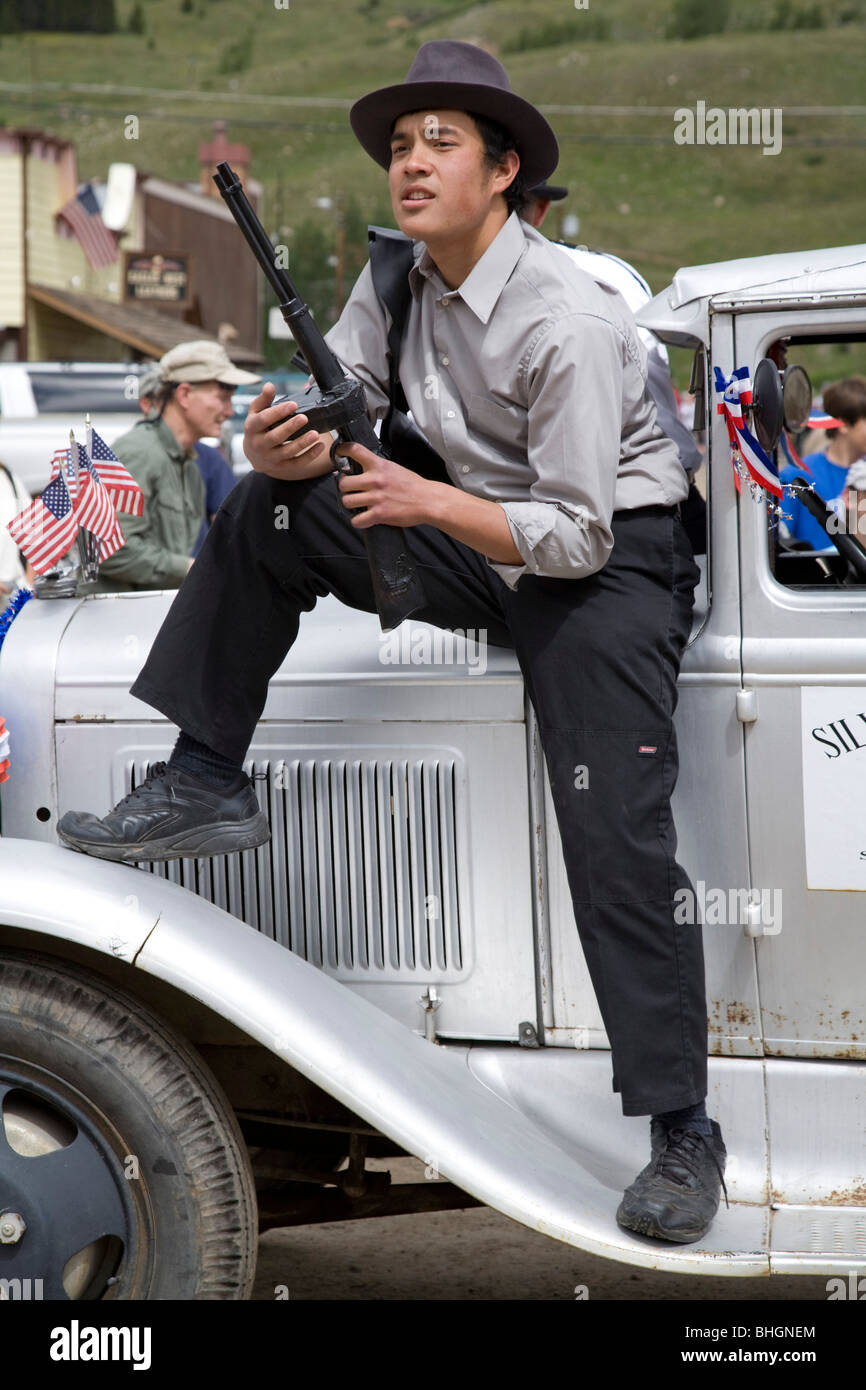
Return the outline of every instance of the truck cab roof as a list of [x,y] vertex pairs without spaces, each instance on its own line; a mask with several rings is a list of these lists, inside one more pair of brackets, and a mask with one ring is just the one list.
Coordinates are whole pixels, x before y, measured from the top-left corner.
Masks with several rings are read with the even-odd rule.
[[750,308],[787,302],[802,305],[804,301],[845,303],[866,301],[866,243],[849,246],[780,253],[684,267],[676,273],[670,285],[636,313],[637,322],[671,345],[695,348],[708,341],[710,309]]

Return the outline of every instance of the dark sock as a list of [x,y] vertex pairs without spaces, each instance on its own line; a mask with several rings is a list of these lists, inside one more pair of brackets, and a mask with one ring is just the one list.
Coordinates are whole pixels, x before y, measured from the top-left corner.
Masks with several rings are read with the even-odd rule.
[[711,1121],[707,1114],[705,1099],[691,1106],[659,1114],[651,1117],[663,1124],[667,1130],[675,1128],[696,1130],[708,1136],[712,1135]]
[[243,770],[240,765],[181,731],[169,760],[168,766],[188,773],[200,781],[220,786],[225,786],[236,780]]

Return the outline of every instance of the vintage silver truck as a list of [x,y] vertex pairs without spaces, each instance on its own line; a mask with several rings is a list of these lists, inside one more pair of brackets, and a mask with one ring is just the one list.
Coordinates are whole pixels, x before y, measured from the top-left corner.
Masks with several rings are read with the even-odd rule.
[[[57,845],[55,823],[68,808],[107,809],[172,748],[175,730],[127,692],[173,596],[161,592],[29,601],[11,625],[0,655],[0,710],[11,732],[12,775],[2,790],[0,860],[0,1277],[42,1279],[45,1299],[243,1299],[250,1295],[260,1228],[483,1202],[557,1240],[634,1265],[731,1276],[866,1271],[866,780],[858,753],[866,744],[866,585],[843,560],[785,553],[764,500],[735,487],[725,420],[715,409],[713,368],[755,367],[782,337],[794,363],[801,345],[866,342],[866,245],[685,268],[639,317],[666,342],[693,349],[700,425],[707,428],[708,547],[676,714],[682,765],[675,803],[681,848],[705,930],[711,1108],[728,1142],[728,1198],[700,1246],[668,1246],[623,1233],[613,1219],[623,1188],[646,1161],[648,1121],[623,1118],[611,1085],[609,1052],[578,941],[536,728],[514,655],[485,646],[481,634],[445,634],[412,622],[383,637],[374,617],[322,600],[274,680],[248,763],[273,832],[269,846],[242,855],[137,869],[85,858]],[[431,1180],[402,1186],[365,1169],[365,1157],[408,1154],[424,1159]]]

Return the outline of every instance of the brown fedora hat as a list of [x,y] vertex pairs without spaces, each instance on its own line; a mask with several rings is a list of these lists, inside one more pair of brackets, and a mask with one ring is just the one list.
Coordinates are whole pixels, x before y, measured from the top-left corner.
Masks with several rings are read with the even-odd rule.
[[350,109],[351,126],[360,143],[376,162],[387,169],[390,163],[390,133],[394,120],[405,112],[444,109],[476,112],[502,124],[511,134],[521,161],[521,174],[526,187],[543,182],[555,170],[559,155],[557,142],[551,127],[536,108],[513,92],[506,72],[498,60],[476,45],[458,41],[434,40],[420,46],[404,83],[380,89],[360,98]]

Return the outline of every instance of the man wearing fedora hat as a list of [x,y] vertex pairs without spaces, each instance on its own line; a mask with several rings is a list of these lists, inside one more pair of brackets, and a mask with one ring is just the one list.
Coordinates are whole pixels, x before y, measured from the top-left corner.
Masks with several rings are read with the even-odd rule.
[[212,340],[196,340],[176,345],[143,375],[140,385],[150,407],[145,418],[113,443],[113,451],[136,478],[145,496],[143,516],[123,516],[124,546],[100,565],[98,588],[102,592],[179,587],[188,572],[205,519],[206,489],[196,458],[196,445],[202,438],[218,434],[223,421],[232,416],[232,395],[238,385],[257,382],[258,376],[235,367],[220,344]]
[[[690,882],[678,862],[670,802],[678,765],[672,716],[698,572],[676,510],[688,488],[674,445],[660,432],[646,386],[646,355],[623,301],[575,267],[518,215],[527,189],[544,181],[557,165],[557,141],[542,115],[514,92],[496,59],[470,44],[438,40],[421,46],[405,82],[372,93],[354,104],[349,120],[362,145],[386,171],[399,228],[415,241],[410,307],[399,355],[399,379],[415,421],[443,460],[443,479],[431,479],[356,445],[340,446],[364,471],[331,479],[330,435],[298,434],[306,419],[293,402],[276,405],[268,382],[248,414],[244,447],[254,469],[226,499],[132,689],[182,730],[170,760],[104,818],[69,812],[59,824],[63,842],[85,852],[130,862],[244,849],[268,837],[242,764],[267,695],[268,682],[297,636],[301,615],[327,592],[370,612],[375,608],[361,531],[375,522],[402,526],[423,580],[428,602],[415,616],[444,628],[485,629],[492,643],[515,648],[539,723],[578,928],[611,1046],[615,1089],[628,1116],[651,1115],[652,1159],[623,1197],[616,1220],[639,1234],[685,1243],[701,1238],[717,1211],[725,1154],[719,1127],[705,1115],[707,1024],[700,927],[675,921],[674,896]],[[389,406],[388,326],[366,266],[328,340],[343,363],[365,385],[372,418],[384,418]],[[275,507],[291,517],[289,531],[274,527]]]

